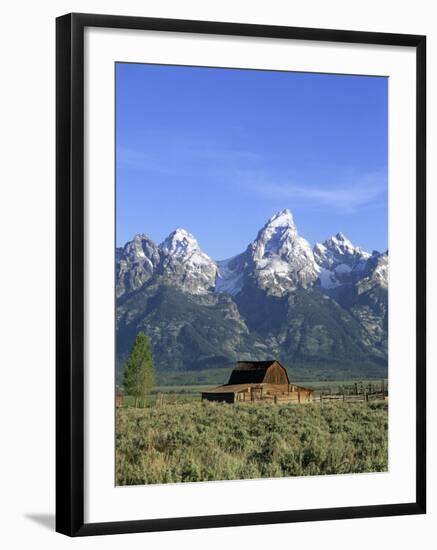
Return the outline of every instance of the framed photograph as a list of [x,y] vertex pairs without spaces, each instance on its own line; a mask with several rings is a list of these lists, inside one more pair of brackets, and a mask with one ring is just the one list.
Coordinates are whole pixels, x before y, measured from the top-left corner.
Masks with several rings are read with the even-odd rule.
[[71,13],[57,19],[57,433],[57,531],[72,536],[232,526],[425,513],[425,141],[425,36]]

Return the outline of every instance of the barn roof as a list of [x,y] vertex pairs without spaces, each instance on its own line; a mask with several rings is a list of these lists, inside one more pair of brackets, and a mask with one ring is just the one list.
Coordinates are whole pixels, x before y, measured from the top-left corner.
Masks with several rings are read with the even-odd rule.
[[265,371],[271,365],[276,362],[279,363],[278,361],[274,360],[269,360],[265,361],[238,361],[236,366],[234,370],[256,370],[260,369]]
[[228,385],[242,384],[261,383],[264,381],[267,370],[275,363],[285,371],[288,381],[288,375],[286,370],[277,360],[270,360],[266,361],[239,361],[231,374]]

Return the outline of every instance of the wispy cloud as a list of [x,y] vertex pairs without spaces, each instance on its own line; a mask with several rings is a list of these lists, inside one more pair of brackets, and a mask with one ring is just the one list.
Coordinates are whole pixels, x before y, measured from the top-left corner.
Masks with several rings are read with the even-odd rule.
[[259,155],[251,151],[221,148],[210,148],[193,148],[187,151],[189,154],[198,159],[224,163],[237,168],[242,163],[252,163],[259,160]]
[[[254,194],[267,200],[305,203],[313,207],[333,208],[338,211],[353,212],[359,208],[368,205],[377,206],[382,203],[387,191],[387,176],[384,170],[366,174],[359,174],[350,168],[328,167],[326,178],[332,181],[334,173],[338,174],[338,183],[332,184],[323,180],[323,175],[318,174],[315,181],[308,175],[300,181],[295,177],[288,178],[273,168],[271,172],[266,169],[264,158],[257,153],[248,150],[227,148],[210,141],[184,140],[173,138],[166,147],[141,151],[118,147],[117,158],[121,165],[127,166],[137,171],[172,176],[189,177],[198,174],[216,181],[223,185],[237,185],[245,192]],[[324,172],[321,166],[318,171]]]
[[141,172],[153,173],[165,175],[190,175],[197,172],[210,175],[215,174],[223,180],[230,177],[234,172],[247,166],[253,166],[259,158],[257,154],[250,151],[226,148],[211,143],[186,140],[182,142],[174,138],[160,147],[153,146],[142,151],[120,146],[117,149],[117,161],[120,166],[129,168]]
[[270,178],[257,176],[249,183],[247,173],[244,177],[244,186],[266,199],[277,200],[307,202],[317,205],[334,208],[338,210],[351,211],[363,206],[380,202],[388,190],[385,176],[381,173],[375,173],[353,178],[354,179],[346,183],[334,185],[319,185],[311,184],[307,185],[291,182],[272,182]]
[[167,161],[152,152],[140,151],[118,146],[117,151],[117,163],[121,166],[132,168],[141,172],[149,172],[158,173],[166,175],[174,175],[177,169]]

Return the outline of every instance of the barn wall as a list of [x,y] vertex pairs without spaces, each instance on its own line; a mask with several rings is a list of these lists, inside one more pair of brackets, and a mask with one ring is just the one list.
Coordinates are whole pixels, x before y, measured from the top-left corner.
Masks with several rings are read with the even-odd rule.
[[263,382],[267,383],[279,385],[288,385],[289,382],[287,374],[284,368],[280,365],[276,363],[272,365],[268,368]]
[[312,392],[308,390],[301,390],[300,393],[300,397],[301,403],[310,402],[312,399]]

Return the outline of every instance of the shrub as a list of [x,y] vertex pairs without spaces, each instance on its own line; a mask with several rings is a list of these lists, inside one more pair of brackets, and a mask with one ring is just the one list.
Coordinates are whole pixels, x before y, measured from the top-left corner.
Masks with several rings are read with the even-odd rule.
[[386,403],[334,403],[305,405],[257,403],[230,405],[221,403],[189,402],[156,408],[138,409],[126,407],[117,409],[116,457],[117,479],[118,485],[204,481],[217,480],[371,472],[387,470],[388,452],[388,408]]

